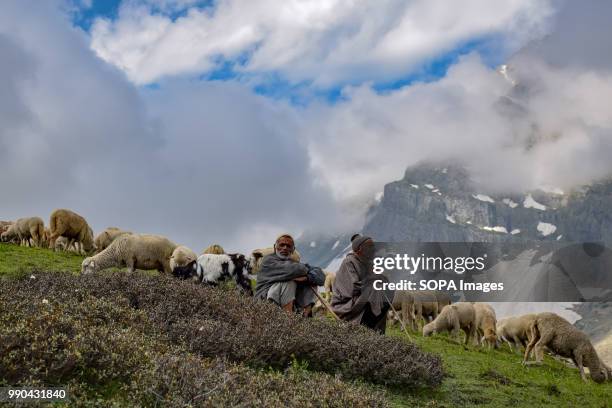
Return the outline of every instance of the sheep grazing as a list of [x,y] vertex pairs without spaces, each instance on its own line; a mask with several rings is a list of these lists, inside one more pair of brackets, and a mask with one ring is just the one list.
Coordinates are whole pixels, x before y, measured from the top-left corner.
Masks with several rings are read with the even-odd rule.
[[520,347],[521,345],[526,348],[528,344],[531,340],[529,327],[536,317],[536,314],[527,314],[525,315],[505,318],[497,322],[496,329],[498,341],[502,341],[507,343],[511,351],[514,351],[514,347],[520,351]]
[[413,318],[417,325],[420,321],[424,325],[430,320],[428,319],[434,320],[439,313],[438,302],[436,295],[433,291],[413,291],[412,293],[414,301],[413,304]]
[[465,344],[468,344],[469,340],[477,335],[476,318],[476,313],[474,307],[471,303],[463,302],[459,302],[452,305],[445,306],[435,320],[427,324],[423,328],[423,336],[427,337],[433,334],[445,332],[450,332],[452,337],[456,337],[460,329],[466,333]]
[[131,234],[131,232],[122,230],[116,227],[108,227],[94,238],[94,246],[97,252],[99,252],[105,249],[119,236],[126,234]]
[[104,250],[96,255],[86,258],[82,263],[81,273],[85,274],[95,272],[114,267],[127,267],[131,273],[136,269],[147,270],[157,270],[168,274],[172,273],[170,266],[170,258],[177,245],[166,238],[158,235],[140,234],[125,234],[118,237]]
[[0,235],[7,231],[13,223],[14,222],[8,221],[0,221]]
[[55,209],[50,216],[49,230],[50,228],[49,248],[54,249],[57,238],[61,236],[65,237],[69,239],[68,248],[74,243],[79,246],[79,250],[83,250],[88,253],[94,249],[93,236],[93,232],[84,218],[72,211],[65,209]]
[[[592,379],[599,384],[610,378],[610,369],[601,361],[587,335],[576,328],[564,318],[553,313],[546,312],[537,314],[530,326],[531,338],[524,355],[523,364],[542,364],[545,346],[554,353],[562,357],[570,358],[579,369],[582,380],[586,382],[587,380],[584,370],[584,365],[588,368]],[[532,350],[534,349],[536,361],[531,363],[527,361]]]
[[[251,267],[253,276],[258,273],[261,267],[262,260],[266,256],[274,253],[274,247],[267,247],[269,248],[257,249],[252,251],[251,262]],[[301,257],[300,253],[295,249],[294,252],[290,255],[290,259],[296,262],[300,262]]]
[[393,308],[397,314],[392,315],[392,320],[401,320],[403,327],[409,326],[413,330],[417,330],[415,319],[414,321],[413,315],[414,301],[413,292],[409,291],[395,291],[392,303]]
[[220,282],[229,278],[233,278],[240,289],[251,296],[253,295],[251,284],[249,277],[249,263],[247,258],[242,254],[202,254],[194,261],[183,267],[178,267],[173,270],[173,274],[179,278],[188,279],[192,278],[202,283],[215,286]]
[[170,269],[174,272],[176,268],[186,267],[193,262],[197,260],[197,254],[189,248],[185,246],[177,246],[174,250],[170,258]]
[[38,217],[28,217],[24,218],[21,218],[12,223],[2,235],[2,240],[14,239],[16,237],[20,244],[26,246],[30,246],[30,238],[33,242],[35,246],[40,246],[44,239],[44,223],[42,219]]
[[213,244],[203,250],[202,254],[219,254],[217,255],[225,254],[225,252],[222,246],[218,244]]
[[494,309],[489,305],[485,303],[479,303],[473,302],[476,321],[477,336],[476,340],[478,345],[481,345],[483,337],[489,349],[497,345],[496,324],[496,315]]

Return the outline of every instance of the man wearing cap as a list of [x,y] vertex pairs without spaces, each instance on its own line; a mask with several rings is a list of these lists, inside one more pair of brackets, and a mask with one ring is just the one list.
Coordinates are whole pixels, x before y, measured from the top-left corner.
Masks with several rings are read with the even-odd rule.
[[369,237],[355,234],[351,239],[352,252],[345,257],[337,273],[331,304],[332,309],[341,319],[362,324],[383,334],[385,330],[388,310],[390,306],[387,299],[389,295],[382,291],[373,290],[372,282],[377,279],[386,279],[381,275],[377,275],[373,273],[372,263],[374,258],[374,241]]
[[289,259],[295,248],[294,241],[290,234],[284,234],[278,237],[274,245],[275,252],[263,258],[260,271],[257,276],[257,281],[255,297],[273,302],[289,312],[293,312],[294,308],[302,310],[304,316],[312,316],[311,310],[316,296],[313,290],[317,290],[317,286],[323,285],[325,277],[321,269],[297,262]]

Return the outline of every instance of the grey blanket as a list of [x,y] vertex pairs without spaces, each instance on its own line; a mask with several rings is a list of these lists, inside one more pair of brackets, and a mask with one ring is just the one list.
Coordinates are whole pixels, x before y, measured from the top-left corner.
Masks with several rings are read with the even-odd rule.
[[269,288],[275,283],[293,280],[293,279],[307,275],[308,269],[306,265],[289,259],[285,260],[275,254],[271,254],[264,257],[259,273],[257,275],[257,283],[255,291],[255,298],[266,299]]

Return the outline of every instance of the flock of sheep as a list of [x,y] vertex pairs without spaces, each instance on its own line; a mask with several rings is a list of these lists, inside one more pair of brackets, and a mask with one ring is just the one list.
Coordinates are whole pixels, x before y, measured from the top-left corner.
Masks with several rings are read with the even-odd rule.
[[191,249],[176,244],[163,236],[147,234],[139,234],[113,227],[109,227],[96,236],[84,217],[70,210],[64,209],[56,209],[50,215],[48,228],[45,228],[43,220],[39,217],[21,218],[13,222],[0,221],[0,238],[2,242],[12,242],[22,245],[46,247],[57,250],[74,250],[80,253],[93,254],[83,260],[80,273],[90,273],[111,268],[126,268],[132,272],[136,269],[158,271],[184,278],[192,278],[208,284],[215,284],[224,279],[233,278],[241,290],[252,294],[249,277],[250,273],[257,267],[262,255],[267,250],[259,250],[258,256],[248,257],[241,254],[225,254],[220,245],[214,245],[206,249],[202,255],[198,256]]
[[[548,312],[511,317],[497,321],[495,311],[489,304],[472,302],[459,302],[451,304],[449,296],[444,292],[424,291],[396,291],[390,319],[401,321],[402,326],[409,325],[416,331],[421,324],[423,336],[447,332],[456,338],[461,330],[465,332],[465,345],[471,341],[476,345],[485,345],[489,348],[507,344],[513,352],[523,346],[525,350],[523,360],[524,365],[541,364],[545,349],[555,355],[569,359],[578,367],[582,380],[587,380],[583,367],[588,367],[591,378],[599,383],[612,379],[612,370],[599,357],[588,336],[559,315]],[[536,361],[528,361],[533,351]]]
[[[80,253],[96,254],[83,259],[81,273],[89,273],[111,268],[128,268],[132,273],[135,269],[155,270],[186,279],[194,279],[212,285],[232,277],[240,290],[252,295],[251,278],[258,270],[263,257],[273,252],[272,248],[254,250],[250,256],[239,254],[226,254],[219,245],[213,245],[205,249],[199,256],[187,247],[178,245],[162,236],[146,234],[138,234],[112,227],[107,228],[94,238],[93,231],[83,217],[68,209],[59,209],[52,212],[47,229],[40,217],[22,218],[12,222],[0,221],[0,239],[5,242],[49,247],[53,249],[74,250]],[[588,337],[563,318],[553,313],[530,314],[497,321],[494,309],[486,303],[460,302],[452,304],[447,293],[428,291],[395,291],[390,319],[400,321],[403,327],[409,326],[416,331],[422,326],[422,333],[426,337],[436,333],[448,332],[454,337],[458,337],[460,329],[465,332],[465,344],[485,345],[490,348],[506,342],[511,349],[525,347],[523,364],[541,364],[545,348],[558,356],[571,359],[580,371],[581,378],[586,381],[584,367],[588,367],[591,378],[597,382],[612,380],[612,371],[598,356]],[[323,298],[329,301],[333,293],[335,273],[326,273]],[[313,311],[324,311],[323,305],[318,301]],[[295,262],[301,259],[297,251],[292,255]],[[535,355],[535,362],[528,361],[532,351]]]

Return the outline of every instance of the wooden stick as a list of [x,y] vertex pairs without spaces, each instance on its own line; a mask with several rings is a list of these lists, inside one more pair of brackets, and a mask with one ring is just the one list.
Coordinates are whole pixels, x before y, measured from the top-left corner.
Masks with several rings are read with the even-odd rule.
[[322,298],[317,289],[316,290],[313,286],[309,286],[310,288],[318,299],[323,305],[327,310],[327,311],[331,313],[333,317],[337,320],[341,320],[333,310],[332,310],[330,305]]

